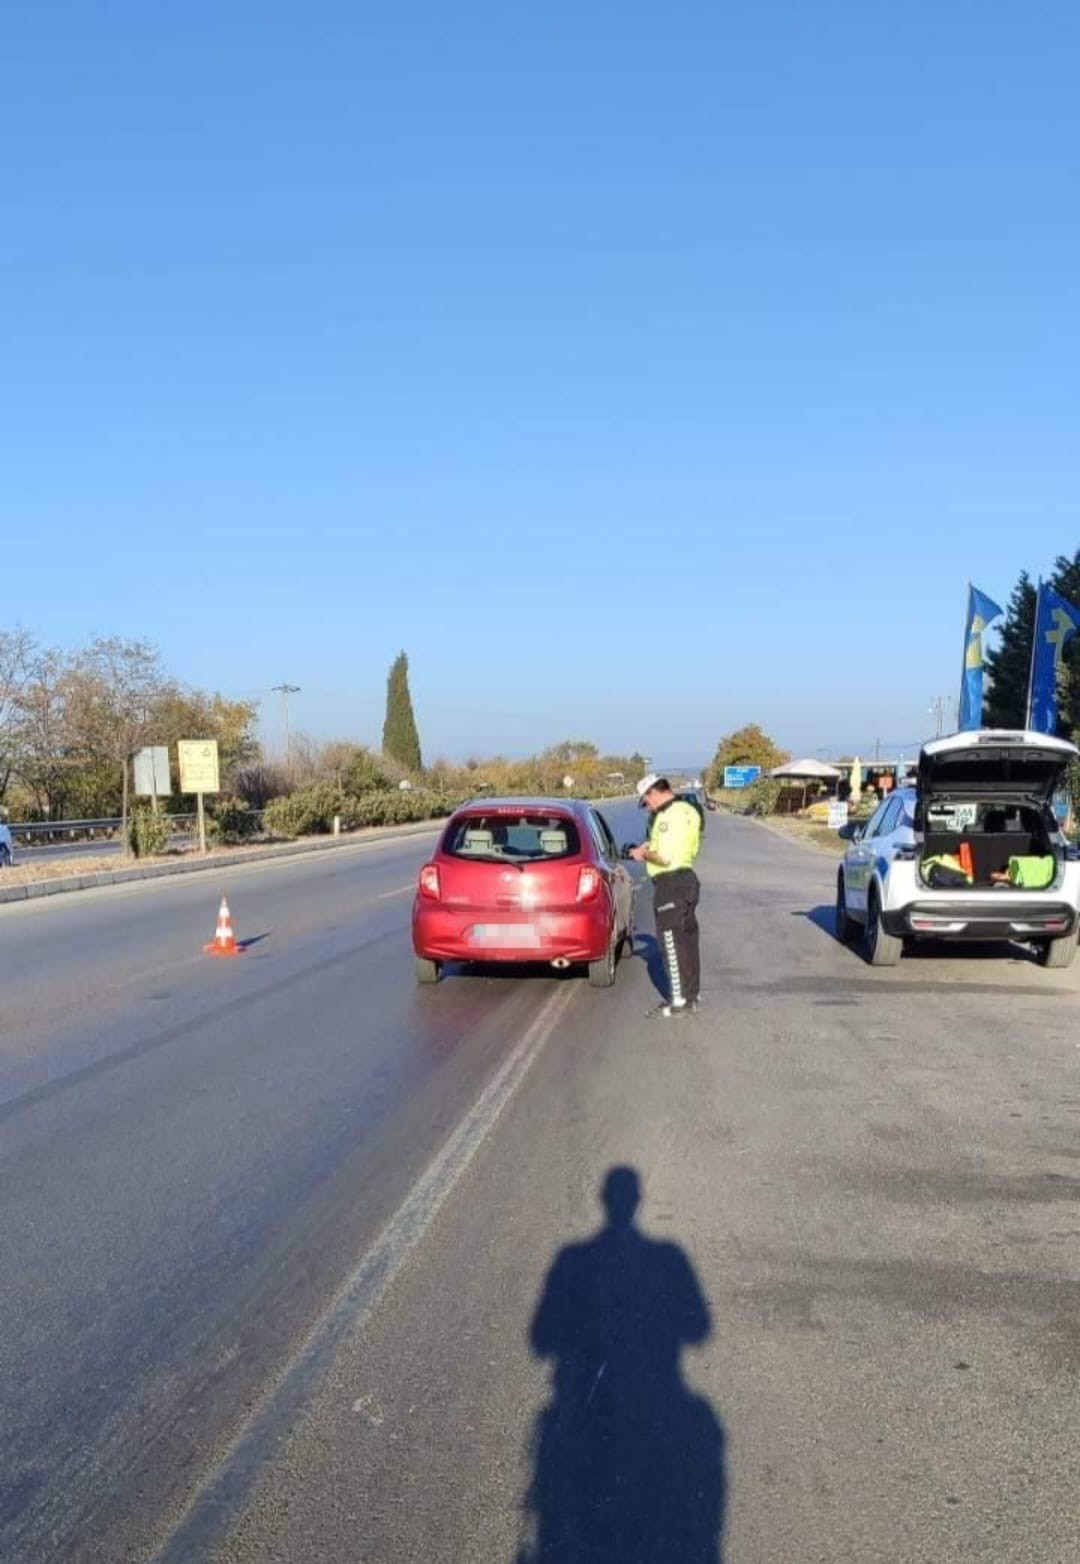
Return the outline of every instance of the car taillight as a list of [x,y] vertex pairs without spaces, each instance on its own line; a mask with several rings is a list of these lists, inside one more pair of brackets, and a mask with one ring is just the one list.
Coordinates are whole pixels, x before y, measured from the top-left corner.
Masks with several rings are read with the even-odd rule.
[[580,869],[579,873],[576,900],[580,902],[592,900],[598,895],[601,885],[601,877],[599,871],[592,867],[586,866]]
[[419,889],[422,896],[436,900],[440,899],[440,889],[439,872],[437,866],[430,864],[422,868],[419,879]]

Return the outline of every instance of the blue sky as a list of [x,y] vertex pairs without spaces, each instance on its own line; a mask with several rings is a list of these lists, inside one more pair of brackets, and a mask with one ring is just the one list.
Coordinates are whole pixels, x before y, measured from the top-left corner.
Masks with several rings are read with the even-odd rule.
[[[378,737],[387,664],[405,646],[426,752],[525,751],[569,735],[688,761],[711,753],[720,732],[756,720],[796,751],[918,739],[933,695],[958,693],[967,577],[1004,602],[1021,566],[1036,574],[1076,544],[1080,250],[1080,8],[961,0],[704,3],[316,3],[256,0],[55,4],[18,0],[6,9],[0,104],[3,397],[0,456],[6,621],[68,644],[97,631],[152,637],[180,676],[245,696],[295,682],[294,723],[315,734]],[[266,695],[267,737],[276,739],[277,701]]]

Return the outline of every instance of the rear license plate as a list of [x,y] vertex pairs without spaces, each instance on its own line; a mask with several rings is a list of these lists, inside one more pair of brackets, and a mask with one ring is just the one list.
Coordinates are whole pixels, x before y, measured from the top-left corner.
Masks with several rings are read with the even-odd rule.
[[502,924],[474,925],[470,935],[471,942],[479,944],[498,945],[516,948],[529,948],[538,946],[540,942],[539,931],[530,925]]

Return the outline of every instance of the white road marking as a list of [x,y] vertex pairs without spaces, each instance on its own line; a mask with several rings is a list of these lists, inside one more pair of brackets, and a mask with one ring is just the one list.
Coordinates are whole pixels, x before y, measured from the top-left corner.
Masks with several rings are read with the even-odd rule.
[[415,882],[411,881],[406,885],[378,894],[376,900],[382,900],[387,899],[411,892],[415,889]]
[[280,1448],[280,1435],[296,1420],[317,1389],[342,1339],[355,1333],[378,1308],[386,1292],[423,1238],[527,1075],[577,989],[565,985],[554,992],[473,1105],[339,1289],[289,1361],[243,1423],[223,1457],[200,1485],[174,1530],[150,1564],[187,1564],[209,1556],[242,1508],[263,1470]]

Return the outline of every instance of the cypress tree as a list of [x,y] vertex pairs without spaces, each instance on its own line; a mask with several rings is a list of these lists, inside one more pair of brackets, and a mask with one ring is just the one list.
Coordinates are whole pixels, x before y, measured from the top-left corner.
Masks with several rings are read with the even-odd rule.
[[1021,575],[1010,598],[997,646],[987,651],[985,657],[988,682],[984,706],[984,724],[989,727],[1016,729],[1025,727],[1034,631],[1036,589],[1025,570]]
[[422,769],[421,748],[410,695],[408,676],[408,658],[403,650],[392,663],[388,676],[386,710],[382,741],[384,753],[412,772],[418,772]]
[[[1080,634],[1067,643],[1064,653],[1064,665],[1059,686],[1059,735],[1072,738],[1080,726]],[[1060,595],[1074,605],[1080,605],[1080,549],[1071,558],[1063,554],[1056,559],[1050,581],[1052,586]]]

